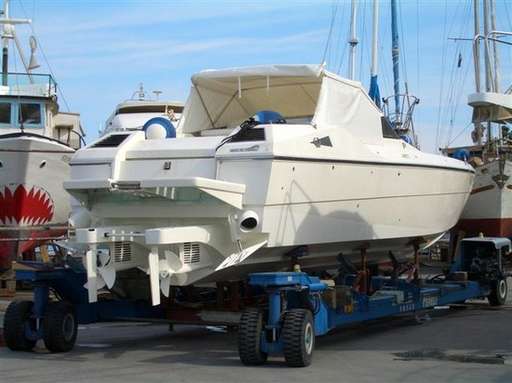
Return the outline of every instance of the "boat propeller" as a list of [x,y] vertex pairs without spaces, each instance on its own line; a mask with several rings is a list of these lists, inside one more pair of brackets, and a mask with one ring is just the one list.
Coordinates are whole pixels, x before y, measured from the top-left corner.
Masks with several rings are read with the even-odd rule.
[[[97,275],[95,279],[96,283],[96,291],[105,287],[112,288],[115,282],[116,278],[116,271],[110,255],[108,251],[100,249],[98,249],[96,254],[97,260],[96,269]],[[89,289],[89,283],[92,282],[88,280],[84,285],[85,289]]]

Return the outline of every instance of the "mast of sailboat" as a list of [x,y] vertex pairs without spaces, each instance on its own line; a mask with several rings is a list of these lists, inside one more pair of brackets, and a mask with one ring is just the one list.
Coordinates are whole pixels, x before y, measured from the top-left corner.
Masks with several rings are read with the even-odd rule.
[[0,20],[0,22],[3,26],[1,35],[2,45],[2,85],[8,85],[8,73],[9,67],[8,63],[9,55],[9,40],[14,40],[19,56],[26,71],[29,76],[30,81],[32,81],[32,77],[30,75],[31,70],[39,67],[34,55],[37,45],[35,38],[32,36],[30,41],[31,49],[31,55],[29,63],[27,61],[21,47],[21,44],[15,32],[15,25],[20,24],[31,24],[31,19],[18,19],[10,18],[9,13],[9,7],[10,3],[9,0],[4,0],[4,6]]
[[474,22],[474,36],[473,53],[475,77],[475,84],[476,92],[479,93],[481,89],[480,76],[480,41],[479,37],[480,33],[480,19],[479,4],[479,0],[473,0]]
[[378,85],[378,38],[379,16],[379,0],[373,0],[373,22],[372,45],[371,68],[371,74],[369,95],[377,106],[381,108],[380,91]]
[[[8,48],[9,40],[7,36],[7,29],[10,27],[9,24],[4,24],[3,28],[2,39],[2,86],[6,86],[8,82]],[[3,18],[9,19],[9,0],[4,0]]]
[[[484,62],[485,66],[485,86],[486,92],[492,92],[492,82],[491,67],[489,51],[487,48],[487,37],[490,31],[489,24],[489,0],[483,0],[483,18],[484,34],[486,46],[485,53],[485,58]],[[492,137],[492,126],[490,121],[487,121],[487,143],[490,144]]]
[[[499,58],[499,54],[496,40],[494,39],[492,40],[493,50],[493,54],[494,76],[494,92],[499,93],[500,91],[499,87],[500,80],[500,76],[499,69],[500,65]],[[496,0],[490,0],[490,15],[491,31],[497,31],[496,24]]]
[[350,32],[351,36],[348,42],[350,47],[349,64],[349,71],[348,75],[349,79],[354,80],[355,78],[356,51],[356,47],[358,43],[356,32],[357,5],[357,0],[352,0],[351,7],[351,30]]
[[395,110],[396,119],[395,122],[395,129],[399,129],[401,124],[400,117],[401,116],[400,109],[400,89],[399,80],[400,82],[399,73],[399,40],[398,29],[397,8],[397,4],[396,0],[391,0],[391,16],[392,38],[392,56],[393,66],[394,88]]

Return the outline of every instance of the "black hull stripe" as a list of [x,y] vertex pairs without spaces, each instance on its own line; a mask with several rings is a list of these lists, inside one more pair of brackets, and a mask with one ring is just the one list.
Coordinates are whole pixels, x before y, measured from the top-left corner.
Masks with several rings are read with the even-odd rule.
[[[416,167],[447,170],[465,172],[472,173],[476,172],[472,169],[464,169],[438,165],[419,164],[403,163],[385,162],[369,161],[347,160],[333,159],[315,158],[311,158],[280,156],[276,156],[269,159],[286,161],[309,162],[337,163],[359,164],[364,165],[372,165],[404,167]],[[256,157],[251,159],[257,159]]]

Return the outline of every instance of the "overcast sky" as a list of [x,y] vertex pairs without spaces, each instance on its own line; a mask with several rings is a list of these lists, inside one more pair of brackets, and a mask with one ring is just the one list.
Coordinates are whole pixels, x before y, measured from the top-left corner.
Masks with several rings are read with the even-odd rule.
[[[88,141],[96,137],[99,128],[118,103],[130,97],[141,81],[147,90],[161,90],[163,99],[185,100],[189,90],[191,74],[203,69],[272,63],[319,63],[324,59],[329,69],[346,77],[348,58],[347,44],[351,1],[253,1],[89,0],[12,0],[11,16],[33,18],[33,25],[42,50],[37,57],[45,65],[44,53],[72,111],[80,112]],[[422,100],[416,110],[415,123],[422,149],[432,151],[448,142],[460,144],[469,142],[471,109],[466,106],[467,94],[474,90],[474,76],[470,41],[448,41],[448,37],[472,37],[472,10],[470,0],[399,0],[402,85],[407,81],[409,91]],[[379,74],[382,96],[391,94],[392,79],[390,17],[390,2],[380,0]],[[357,78],[367,87],[369,83],[372,1],[359,1]],[[510,15],[512,4],[497,0],[498,29],[511,30]],[[503,48],[500,52],[503,65],[503,88],[509,88],[511,50]],[[18,26],[18,32],[26,43],[30,30],[27,26]],[[49,69],[44,65],[37,71],[44,72]],[[457,67],[459,53],[462,59],[461,66]],[[11,71],[16,63],[11,60]],[[329,39],[331,20],[333,27]]]

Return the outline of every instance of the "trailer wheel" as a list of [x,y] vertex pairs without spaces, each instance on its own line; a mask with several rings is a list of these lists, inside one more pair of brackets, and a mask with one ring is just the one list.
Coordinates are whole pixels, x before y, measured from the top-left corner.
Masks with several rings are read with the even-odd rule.
[[508,292],[508,287],[507,282],[505,278],[498,280],[494,282],[492,287],[491,292],[488,297],[490,305],[495,306],[500,306],[505,304],[507,298]]
[[263,316],[262,312],[256,309],[246,309],[241,316],[238,334],[238,347],[240,360],[245,365],[260,365],[266,362],[267,358],[267,354],[261,351],[261,336],[263,328]]
[[43,320],[43,338],[46,348],[53,353],[64,352],[70,351],[74,346],[77,335],[78,324],[73,306],[66,302],[61,301],[59,302],[53,302],[48,304]]
[[14,351],[29,351],[33,349],[37,341],[35,340],[27,339],[26,334],[26,326],[32,326],[31,318],[33,302],[29,301],[14,301],[9,304],[5,313],[3,326],[5,342],[8,348]]
[[302,367],[307,366],[311,363],[315,341],[315,335],[313,318],[311,312],[305,309],[293,309],[285,313],[284,321],[281,335],[283,340],[283,351],[287,365],[293,367]]

